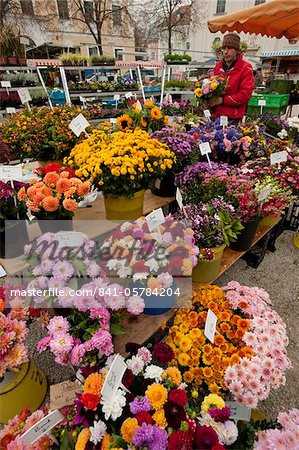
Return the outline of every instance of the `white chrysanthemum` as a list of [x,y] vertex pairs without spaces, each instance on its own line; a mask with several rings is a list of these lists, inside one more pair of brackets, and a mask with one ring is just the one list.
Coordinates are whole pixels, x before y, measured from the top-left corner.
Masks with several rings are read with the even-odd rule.
[[162,381],[162,374],[164,370],[164,369],[158,366],[154,365],[151,365],[147,367],[144,374],[144,378],[155,379],[155,380],[157,383],[161,381]]
[[120,417],[121,416],[123,408],[124,407],[126,403],[125,392],[120,389],[118,389],[115,394],[113,398],[114,399],[109,400],[101,399],[102,411],[104,412],[105,416],[105,420],[107,420],[111,417],[114,422],[118,417]]
[[127,359],[127,364],[128,368],[132,371],[132,373],[136,376],[142,371],[144,367],[144,363],[143,359],[139,356],[132,356],[132,358],[128,360]]
[[103,437],[105,433],[107,428],[105,423],[100,420],[98,422],[94,421],[93,427],[91,427],[89,428],[91,435],[89,440],[95,444],[97,444],[101,442]]

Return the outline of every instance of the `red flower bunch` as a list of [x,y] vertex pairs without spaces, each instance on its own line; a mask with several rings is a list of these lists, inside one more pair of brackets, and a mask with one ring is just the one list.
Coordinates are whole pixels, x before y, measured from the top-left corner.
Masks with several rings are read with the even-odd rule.
[[80,400],[86,410],[91,409],[89,410],[96,411],[100,399],[99,396],[91,393],[85,393],[81,395]]
[[159,342],[154,344],[153,349],[153,357],[155,361],[159,364],[166,364],[174,359],[174,353],[172,349],[166,344],[162,342]]
[[50,172],[55,172],[59,174],[64,171],[68,172],[70,177],[76,177],[75,171],[71,168],[60,164],[61,163],[54,162],[54,163],[47,164],[49,165],[42,167],[44,166],[38,167],[35,171],[35,173],[43,179],[46,174]]

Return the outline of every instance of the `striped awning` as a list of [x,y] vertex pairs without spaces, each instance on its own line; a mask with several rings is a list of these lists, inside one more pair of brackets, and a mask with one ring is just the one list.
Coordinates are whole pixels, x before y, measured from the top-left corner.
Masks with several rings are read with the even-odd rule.
[[264,52],[259,56],[262,57],[275,57],[294,56],[299,56],[299,49],[294,49],[290,50],[285,50],[268,52]]

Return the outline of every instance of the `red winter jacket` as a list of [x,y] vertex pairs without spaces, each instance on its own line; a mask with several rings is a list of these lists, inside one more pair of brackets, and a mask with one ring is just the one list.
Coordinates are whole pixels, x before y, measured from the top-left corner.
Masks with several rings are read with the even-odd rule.
[[240,54],[237,61],[232,68],[225,72],[222,67],[222,61],[218,62],[213,71],[214,74],[224,76],[228,81],[223,99],[223,104],[215,106],[213,116],[218,117],[222,115],[227,116],[232,119],[241,119],[245,113],[247,104],[251,96],[254,89],[254,79],[252,67],[248,62],[244,61],[242,55]]

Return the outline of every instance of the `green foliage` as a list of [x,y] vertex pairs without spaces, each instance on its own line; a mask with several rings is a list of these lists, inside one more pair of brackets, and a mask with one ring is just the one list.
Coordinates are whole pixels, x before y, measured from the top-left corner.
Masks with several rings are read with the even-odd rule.
[[64,53],[58,57],[59,61],[66,65],[76,65],[74,66],[82,65],[86,65],[88,58],[80,54],[74,53]]
[[165,82],[165,87],[166,89],[173,88],[178,88],[181,90],[189,90],[193,86],[193,82],[187,81],[172,80],[170,81]]
[[235,242],[240,232],[244,227],[241,223],[241,221],[237,219],[233,219],[229,214],[227,211],[220,211],[219,210],[218,215],[220,218],[222,224],[223,232],[224,243],[228,246],[231,242]]
[[192,59],[190,55],[183,53],[185,54],[168,54],[164,55],[164,61],[167,62],[186,62],[184,61],[190,62]]
[[92,63],[95,63],[100,62],[98,63],[105,62],[114,62],[117,60],[114,57],[102,55],[92,55],[90,58],[90,59]]

